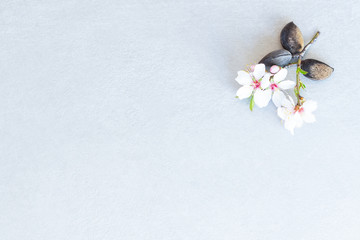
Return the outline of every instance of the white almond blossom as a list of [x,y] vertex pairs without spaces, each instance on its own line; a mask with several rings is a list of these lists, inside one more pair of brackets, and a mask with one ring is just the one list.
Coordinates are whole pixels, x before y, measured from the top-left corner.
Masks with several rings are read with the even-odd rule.
[[239,99],[243,99],[248,98],[253,95],[254,101],[257,106],[261,108],[267,106],[271,98],[272,91],[268,88],[270,85],[269,79],[271,75],[270,73],[266,73],[264,64],[258,64],[253,66],[249,72],[245,71],[239,71],[236,80],[240,85],[243,85],[237,92],[236,94]]
[[286,77],[288,72],[287,69],[286,69],[275,65],[270,68],[270,72],[274,74],[271,78],[270,81],[270,85],[269,87],[272,91],[272,100],[276,107],[280,107],[282,102],[286,99],[286,97],[283,91],[292,88],[296,85],[295,82],[288,80],[284,80]]
[[312,123],[316,121],[315,116],[311,113],[316,110],[317,106],[317,102],[311,100],[303,102],[302,106],[295,105],[292,99],[290,97],[290,100],[286,99],[283,100],[282,105],[282,106],[277,109],[278,116],[283,120],[284,120],[284,127],[291,132],[292,135],[294,135],[294,128],[298,126],[298,128],[302,126],[303,122],[310,123]]

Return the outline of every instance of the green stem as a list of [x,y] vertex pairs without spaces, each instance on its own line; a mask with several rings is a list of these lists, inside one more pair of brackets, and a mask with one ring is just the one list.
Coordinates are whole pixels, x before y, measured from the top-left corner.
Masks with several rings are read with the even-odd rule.
[[321,32],[317,31],[313,38],[312,38],[310,42],[308,42],[301,52],[293,55],[293,61],[286,66],[284,67],[286,67],[297,64],[296,79],[296,85],[294,90],[297,100],[297,105],[299,108],[302,104],[302,98],[300,95],[300,84],[301,82],[300,77],[300,73],[299,69],[301,68],[301,63],[302,59],[307,51],[310,47],[317,39],[320,33]]
[[[297,99],[297,105],[300,106],[301,106],[301,102],[300,89],[300,71],[298,70],[296,72],[296,84],[295,88],[296,88],[295,94]],[[297,69],[299,69],[301,66],[301,57],[299,57],[297,64]]]

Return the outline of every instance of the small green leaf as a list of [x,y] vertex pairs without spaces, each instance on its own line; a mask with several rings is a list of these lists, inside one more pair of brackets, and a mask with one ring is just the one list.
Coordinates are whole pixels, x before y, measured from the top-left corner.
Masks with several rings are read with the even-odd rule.
[[250,101],[250,106],[249,106],[251,111],[253,111],[254,103],[254,97],[252,94]]
[[306,87],[304,83],[300,82],[300,88],[301,88],[305,90]]
[[297,71],[304,75],[305,75],[309,72],[307,72],[299,67],[298,66]]
[[240,98],[237,96],[235,96],[235,98]]

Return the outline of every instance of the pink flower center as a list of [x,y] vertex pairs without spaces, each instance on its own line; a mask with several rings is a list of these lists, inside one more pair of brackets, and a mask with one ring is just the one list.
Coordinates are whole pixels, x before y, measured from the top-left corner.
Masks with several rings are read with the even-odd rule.
[[255,80],[254,83],[254,87],[255,89],[260,88],[261,84],[258,80]]
[[270,85],[271,90],[276,90],[274,89],[278,88],[277,84],[274,83]]
[[294,110],[296,111],[293,113],[300,112],[298,113],[303,113],[304,111],[303,107],[300,107],[296,106]]

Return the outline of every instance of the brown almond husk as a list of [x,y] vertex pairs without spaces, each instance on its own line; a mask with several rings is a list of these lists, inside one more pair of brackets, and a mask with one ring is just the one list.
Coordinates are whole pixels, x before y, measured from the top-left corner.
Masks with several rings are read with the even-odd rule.
[[313,80],[322,80],[327,78],[330,77],[334,70],[335,69],[331,67],[327,64],[317,60],[313,59],[306,59],[301,62],[301,69],[302,69],[308,73],[303,76],[305,76]]
[[283,28],[280,34],[280,40],[283,47],[285,49],[294,54],[298,53],[302,51],[304,47],[304,41],[303,36],[299,28],[292,22],[290,22]]

